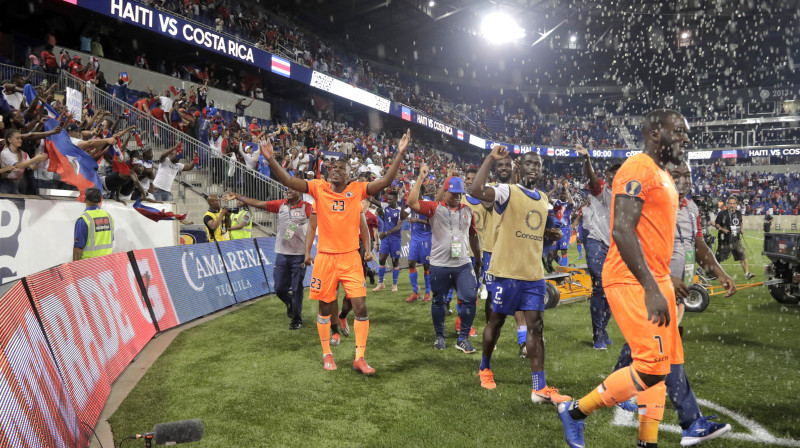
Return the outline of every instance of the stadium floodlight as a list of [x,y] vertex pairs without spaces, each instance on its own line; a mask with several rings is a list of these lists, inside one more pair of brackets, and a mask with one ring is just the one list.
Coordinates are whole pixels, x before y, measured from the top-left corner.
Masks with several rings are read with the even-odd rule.
[[688,39],[690,36],[691,35],[689,31],[683,31],[681,34],[681,38],[684,39]]
[[493,43],[503,43],[515,41],[525,37],[525,32],[524,28],[520,27],[514,19],[503,13],[497,12],[493,12],[485,17],[481,25],[481,34],[488,40]]
[[571,35],[570,38],[570,42],[575,43],[577,40],[577,36],[575,35]]
[[429,7],[434,7],[435,5],[435,1],[431,0],[429,3]]

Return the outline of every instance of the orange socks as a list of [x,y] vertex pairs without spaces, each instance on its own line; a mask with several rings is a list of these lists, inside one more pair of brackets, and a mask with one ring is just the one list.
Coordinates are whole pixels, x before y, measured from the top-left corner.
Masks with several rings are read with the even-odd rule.
[[662,381],[638,394],[637,399],[637,403],[639,407],[639,440],[649,444],[656,444],[658,439],[658,432],[659,424],[663,417],[666,394],[666,389],[665,382]]
[[632,367],[617,370],[611,374],[594,390],[584,397],[579,400],[579,409],[587,416],[602,407],[610,407],[627,400],[645,389],[641,380],[638,375]]
[[356,352],[355,359],[363,358],[364,357],[367,340],[369,331],[369,317],[362,318],[355,317],[354,322],[354,328],[356,347]]
[[330,315],[326,316],[317,315],[317,327],[323,351],[323,356],[332,353],[330,347],[330,330],[331,326]]

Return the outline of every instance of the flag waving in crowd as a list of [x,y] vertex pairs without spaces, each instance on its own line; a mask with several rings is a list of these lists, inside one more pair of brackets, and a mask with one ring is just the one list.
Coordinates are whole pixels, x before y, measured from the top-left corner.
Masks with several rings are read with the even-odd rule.
[[[50,160],[49,171],[58,173],[62,181],[78,188],[80,194],[78,199],[83,203],[86,188],[97,187],[102,191],[102,182],[98,173],[98,164],[88,153],[75,146],[66,130],[46,138],[46,151]],[[45,129],[49,131],[60,125],[59,120],[49,119],[45,124]]]

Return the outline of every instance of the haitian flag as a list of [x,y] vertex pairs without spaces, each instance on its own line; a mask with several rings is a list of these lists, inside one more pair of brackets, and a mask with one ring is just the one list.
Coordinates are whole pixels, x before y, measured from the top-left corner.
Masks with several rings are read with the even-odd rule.
[[[33,86],[29,84],[24,85],[24,90],[23,94],[25,98],[27,104],[31,104],[31,102],[37,97],[37,93]],[[50,118],[58,118],[59,115],[52,106],[46,103],[40,101],[41,105],[43,105],[47,111]]]
[[411,110],[405,106],[401,106],[401,117],[402,119],[407,121],[411,121]]
[[[48,137],[45,142],[45,148],[49,158],[49,164],[48,171],[59,173],[62,181],[78,188],[80,192],[78,200],[84,202],[86,188],[97,187],[102,191],[102,182],[99,175],[97,162],[87,153],[74,144],[66,131],[62,129],[62,132]],[[48,119],[44,127],[48,132],[60,125],[56,119]]]
[[178,220],[182,221],[186,219],[187,214],[176,214],[172,212],[167,212],[150,207],[141,204],[140,200],[136,200],[133,206],[134,209],[147,218],[157,222],[161,220]]

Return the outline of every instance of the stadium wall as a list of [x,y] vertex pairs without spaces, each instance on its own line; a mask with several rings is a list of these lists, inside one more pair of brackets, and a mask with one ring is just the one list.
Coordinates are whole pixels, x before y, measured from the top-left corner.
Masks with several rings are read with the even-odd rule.
[[[72,199],[46,199],[16,196],[0,196],[0,283],[5,283],[72,260],[75,220],[85,211],[85,205]],[[129,205],[124,205],[111,201],[104,201],[103,208],[115,219],[114,252],[125,252],[130,250],[178,245],[179,222],[172,220],[155,222],[143,216]],[[162,203],[155,206],[168,212],[174,210],[174,203]]]
[[[130,89],[144,91],[150,86],[156,94],[172,86],[185,89],[188,93],[191,86],[199,86],[201,84],[161,74],[157,72],[142,69],[105,58],[97,58],[100,64],[100,70],[103,71],[109,84],[115,84],[121,72],[127,72],[131,78]],[[251,98],[208,86],[208,99],[213,100],[218,109],[234,112],[237,101],[241,98],[247,98],[248,104]],[[271,103],[256,99],[245,111],[247,116],[256,117],[266,120],[271,120]],[[63,49],[69,52],[71,56],[80,55],[82,64],[86,65],[91,54],[72,49],[55,46],[55,55]]]
[[88,447],[91,430],[96,424],[114,382],[126,367],[156,334],[228,307],[272,292],[271,275],[275,260],[275,237],[129,251],[91,259],[61,264],[0,286],[0,405],[4,411],[0,415],[0,447]]

